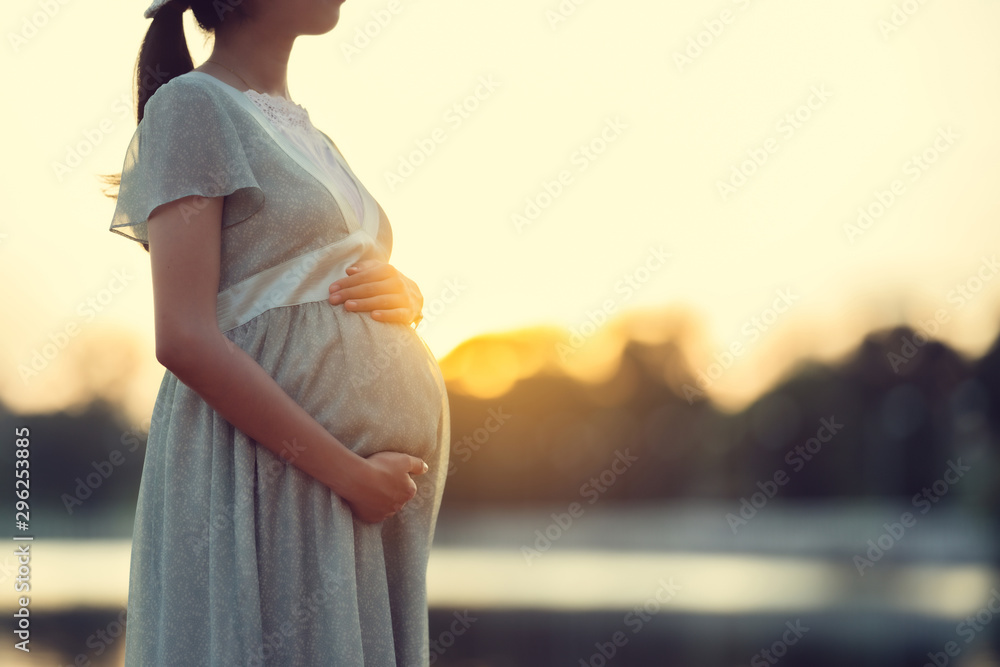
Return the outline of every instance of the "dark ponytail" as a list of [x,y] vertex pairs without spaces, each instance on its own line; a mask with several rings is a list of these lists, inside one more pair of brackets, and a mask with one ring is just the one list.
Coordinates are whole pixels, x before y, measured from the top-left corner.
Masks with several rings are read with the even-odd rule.
[[[250,16],[247,8],[248,0],[171,0],[157,10],[153,18],[141,45],[136,64],[136,112],[137,124],[142,121],[146,104],[159,87],[171,79],[194,70],[194,65],[188,48],[183,26],[183,16],[186,9],[191,8],[198,25],[206,35],[215,33],[225,20],[234,17],[241,22]],[[120,187],[121,177],[119,173],[110,175],[98,175],[106,186]],[[104,195],[115,200],[118,196],[117,190],[105,189]],[[148,244],[142,246],[148,251]]]
[[155,15],[141,45],[136,68],[137,114],[137,123],[142,120],[146,103],[159,87],[170,79],[193,70],[194,65],[190,55],[183,28],[183,13],[187,8],[185,0],[172,0],[159,9]]

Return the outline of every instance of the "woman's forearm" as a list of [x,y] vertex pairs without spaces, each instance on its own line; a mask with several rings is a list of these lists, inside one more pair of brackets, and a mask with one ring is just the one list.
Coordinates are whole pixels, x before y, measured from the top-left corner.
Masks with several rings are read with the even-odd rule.
[[197,393],[214,409],[234,426],[283,459],[320,481],[343,498],[351,498],[366,461],[345,446],[289,396],[273,378],[250,356],[215,329],[190,336],[157,349],[169,349],[169,353],[158,354],[159,359],[178,379]]

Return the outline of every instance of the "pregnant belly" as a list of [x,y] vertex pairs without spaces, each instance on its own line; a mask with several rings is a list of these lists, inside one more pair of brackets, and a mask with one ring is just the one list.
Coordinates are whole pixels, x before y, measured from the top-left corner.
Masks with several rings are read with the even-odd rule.
[[271,310],[266,336],[285,349],[274,365],[274,377],[297,402],[346,446],[363,457],[381,451],[396,451],[427,459],[448,443],[440,442],[448,414],[446,389],[436,359],[416,332],[407,325],[378,322],[367,313],[353,313],[324,302]]

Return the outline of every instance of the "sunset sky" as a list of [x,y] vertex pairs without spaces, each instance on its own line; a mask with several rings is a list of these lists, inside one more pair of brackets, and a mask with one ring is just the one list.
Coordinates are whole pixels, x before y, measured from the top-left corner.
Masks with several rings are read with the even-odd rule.
[[[290,95],[335,142],[388,215],[395,235],[391,263],[419,283],[425,297],[424,337],[440,359],[469,336],[543,324],[585,330],[605,316],[660,307],[691,314],[701,334],[691,352],[697,370],[734,345],[742,351],[710,392],[726,405],[740,406],[804,354],[833,360],[875,327],[940,319],[936,335],[971,355],[981,353],[997,333],[1000,152],[1000,4],[984,0],[808,3],[785,0],[716,0],[695,2],[528,0],[482,3],[453,0],[348,0],[332,33],[298,39],[290,64]],[[117,389],[139,418],[150,411],[162,370],[154,358],[149,257],[138,245],[108,231],[115,202],[102,196],[97,174],[119,172],[135,127],[132,83],[147,1],[9,0],[3,8],[6,158],[0,167],[7,211],[0,219],[0,268],[6,312],[0,347],[0,398],[18,410],[61,408],[89,381],[112,387],[119,373],[139,372],[134,383]],[[24,381],[17,370],[54,339],[66,345],[36,376]],[[187,12],[188,42],[197,65],[211,50]],[[89,367],[82,357],[103,347],[116,362]]]

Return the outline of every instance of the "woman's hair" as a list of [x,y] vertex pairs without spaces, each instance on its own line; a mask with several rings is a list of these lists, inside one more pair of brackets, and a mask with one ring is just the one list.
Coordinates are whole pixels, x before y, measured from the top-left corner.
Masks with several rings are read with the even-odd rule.
[[[206,35],[213,34],[225,21],[234,18],[241,22],[251,16],[247,6],[249,0],[170,0],[156,12],[144,38],[137,58],[136,73],[137,124],[143,120],[146,103],[158,88],[171,79],[193,70],[194,66],[187,44],[183,27],[183,13],[187,8],[191,9],[199,26]],[[119,188],[121,183],[121,173],[98,176],[108,186]],[[108,198],[117,199],[119,192],[105,189],[104,193]],[[143,243],[144,250],[148,251],[148,244]]]

